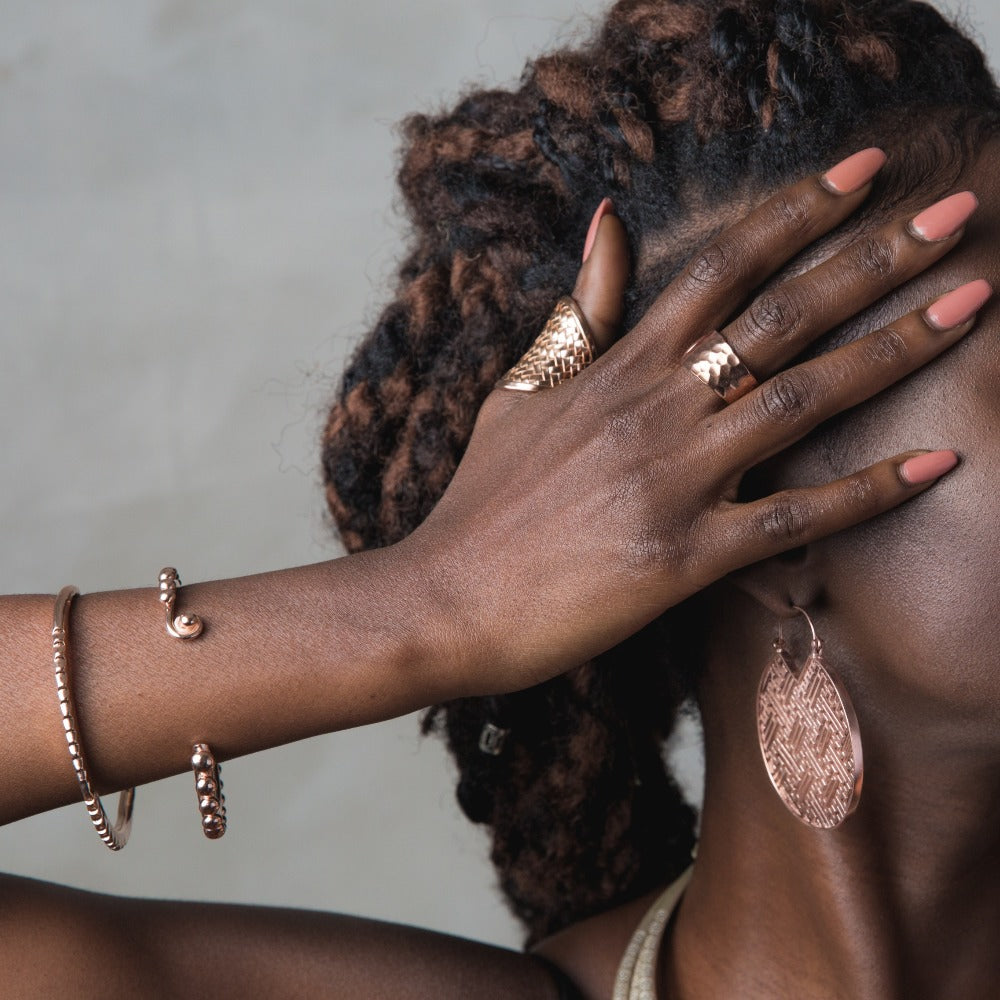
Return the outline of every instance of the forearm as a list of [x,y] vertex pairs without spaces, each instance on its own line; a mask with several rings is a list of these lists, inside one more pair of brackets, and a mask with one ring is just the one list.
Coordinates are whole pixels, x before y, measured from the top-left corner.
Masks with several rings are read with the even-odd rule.
[[96,998],[258,997],[393,998],[452,1000],[473,996],[480,1000],[555,1000],[578,995],[570,989],[560,992],[553,975],[536,957],[413,927],[335,914],[265,907],[116,898],[20,878],[0,876],[0,989],[4,996]]
[[[206,740],[221,760],[322,733],[370,723],[409,712],[447,695],[433,617],[428,615],[419,568],[393,547],[306,567],[182,587],[177,608],[201,615],[206,629],[196,640],[182,641],[168,636],[155,588],[83,595],[73,602],[70,619],[70,670],[83,746],[94,783],[103,791],[138,785],[186,770],[192,742]],[[80,798],[61,725],[51,657],[52,596],[0,598],[0,805],[1,824]]]

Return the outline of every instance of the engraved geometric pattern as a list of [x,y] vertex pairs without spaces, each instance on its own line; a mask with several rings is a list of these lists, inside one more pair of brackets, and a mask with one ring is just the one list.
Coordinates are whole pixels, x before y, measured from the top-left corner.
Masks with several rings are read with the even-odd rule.
[[727,402],[731,402],[750,391],[758,383],[729,344],[717,331],[713,331],[689,348],[682,360],[694,373]]
[[777,648],[764,672],[758,689],[757,710],[758,736],[763,757],[771,782],[789,810],[805,823],[814,827],[828,829],[838,826],[856,806],[860,795],[862,772],[861,750],[855,715],[847,691],[831,676],[814,648],[800,672],[796,673],[789,655],[783,648]]
[[572,297],[566,296],[559,300],[541,332],[525,354],[497,383],[498,387],[528,391],[554,386],[575,376],[594,360],[595,352],[578,307]]

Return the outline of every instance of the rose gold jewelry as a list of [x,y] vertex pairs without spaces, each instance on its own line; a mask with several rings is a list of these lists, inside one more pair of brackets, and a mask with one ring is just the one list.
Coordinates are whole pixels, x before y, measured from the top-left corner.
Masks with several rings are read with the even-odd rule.
[[194,744],[192,749],[191,764],[195,777],[195,786],[198,797],[198,807],[201,814],[203,833],[210,839],[218,839],[226,833],[227,821],[224,795],[219,766],[207,743],[199,742]]
[[112,826],[101,802],[91,785],[77,722],[77,714],[69,677],[68,646],[68,619],[71,602],[79,593],[74,586],[66,586],[59,593],[55,601],[52,632],[52,643],[56,685],[63,726],[73,767],[89,817],[102,841],[113,851],[121,850],[128,841],[131,827],[135,787],[120,792],[116,823]]
[[595,347],[584,317],[573,297],[565,296],[559,300],[541,332],[519,362],[496,383],[496,387],[524,391],[536,391],[542,388],[555,386],[574,377],[595,359]]
[[784,645],[780,627],[774,642],[774,652],[761,678],[757,696],[757,729],[761,752],[772,784],[787,808],[806,825],[826,829],[838,827],[857,806],[861,792],[863,776],[862,746],[856,716],[847,690],[824,662],[821,642],[806,611],[794,606],[808,621],[812,635],[811,648],[804,665],[799,670]]
[[173,637],[183,639],[192,639],[200,635],[203,629],[203,623],[199,616],[192,614],[174,614],[177,595],[177,591],[181,584],[177,570],[171,567],[166,567],[159,573],[159,599],[165,605],[166,621],[166,630]]
[[[227,823],[225,804],[219,767],[207,743],[198,741],[192,746],[191,764],[195,777],[195,784],[204,835],[211,839],[217,839],[225,834]],[[165,606],[167,632],[173,637],[185,640],[195,638],[202,634],[204,626],[202,619],[196,614],[174,614],[178,592],[181,583],[177,570],[166,566],[159,574],[159,599]]]
[[749,392],[759,383],[743,363],[730,344],[716,331],[712,331],[689,348],[682,359],[682,363],[711,388],[728,404]]

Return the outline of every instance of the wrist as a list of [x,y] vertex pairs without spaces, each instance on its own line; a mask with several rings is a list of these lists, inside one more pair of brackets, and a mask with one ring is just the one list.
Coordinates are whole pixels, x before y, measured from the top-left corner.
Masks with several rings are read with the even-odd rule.
[[391,588],[400,624],[399,643],[406,659],[403,667],[424,693],[427,705],[480,693],[474,680],[479,674],[475,650],[480,647],[481,620],[471,611],[476,605],[474,589],[457,559],[451,557],[443,546],[435,544],[420,529],[393,546],[378,551],[383,554],[387,588]]

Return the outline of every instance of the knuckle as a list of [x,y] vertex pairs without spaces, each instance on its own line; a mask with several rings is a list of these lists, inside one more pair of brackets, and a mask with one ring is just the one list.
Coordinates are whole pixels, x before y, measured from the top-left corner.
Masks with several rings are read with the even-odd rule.
[[802,318],[801,307],[794,297],[779,288],[761,295],[750,307],[747,312],[747,329],[751,336],[770,342],[792,337],[800,326]]
[[714,286],[719,284],[725,279],[728,269],[730,254],[725,245],[720,241],[714,241],[701,249],[691,260],[687,269],[688,278],[696,285]]
[[783,423],[796,421],[808,410],[813,392],[808,380],[800,371],[791,370],[778,373],[761,385],[758,400],[765,421]]
[[804,232],[810,227],[812,216],[809,204],[801,192],[787,191],[776,196],[773,201],[772,209],[777,221],[781,224],[782,229],[797,234]]
[[862,238],[854,249],[854,262],[857,269],[865,278],[879,280],[884,279],[891,275],[895,267],[896,261],[896,250],[893,244],[876,236],[870,236]]
[[790,493],[774,495],[765,508],[760,519],[760,528],[763,535],[770,541],[784,545],[794,546],[803,540],[810,523],[811,512],[802,498]]
[[844,485],[842,504],[853,516],[862,517],[873,512],[878,506],[879,492],[876,482],[870,474],[860,473],[850,478]]
[[910,350],[909,341],[902,332],[895,328],[889,327],[872,333],[863,339],[863,349],[865,361],[870,364],[891,366],[902,362],[909,356]]

